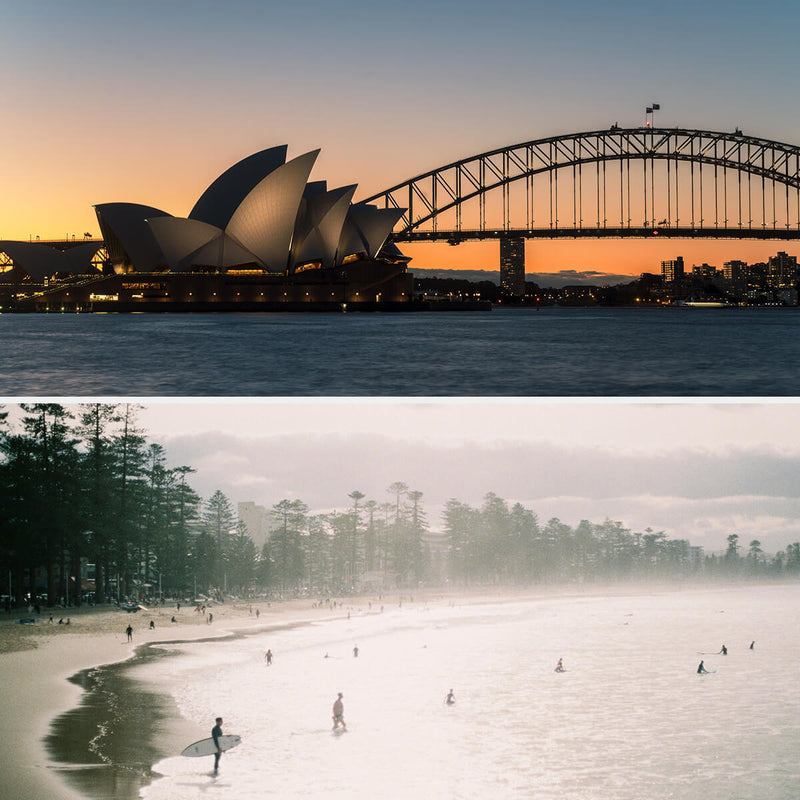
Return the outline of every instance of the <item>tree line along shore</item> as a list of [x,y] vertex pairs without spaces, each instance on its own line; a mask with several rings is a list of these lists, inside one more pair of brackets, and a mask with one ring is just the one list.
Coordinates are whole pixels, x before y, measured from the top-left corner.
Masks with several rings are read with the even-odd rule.
[[676,580],[784,579],[800,576],[800,542],[774,554],[765,553],[758,539],[742,544],[736,532],[729,535],[724,553],[708,553],[684,539],[671,539],[661,530],[632,531],[618,521],[582,522],[573,527],[554,517],[543,523],[532,510],[488,492],[479,507],[449,499],[435,531],[428,522],[422,492],[395,481],[379,501],[354,490],[348,493],[343,510],[314,514],[303,501],[284,499],[271,506],[266,542],[257,549],[244,522],[237,519],[229,499],[219,489],[204,500],[191,487],[192,466],[168,467],[166,450],[137,425],[138,405],[94,403],[71,406],[49,403],[22,403],[11,421],[7,405],[0,410],[0,500],[5,513],[0,520],[0,584],[6,610],[31,604],[73,606],[169,597],[193,601],[199,597],[327,597],[443,586],[530,586],[547,583]]

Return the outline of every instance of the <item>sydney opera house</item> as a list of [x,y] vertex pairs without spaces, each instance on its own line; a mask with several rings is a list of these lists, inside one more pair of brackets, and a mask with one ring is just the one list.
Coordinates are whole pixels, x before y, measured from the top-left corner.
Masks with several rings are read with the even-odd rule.
[[405,209],[383,209],[352,201],[356,185],[328,189],[326,181],[308,181],[319,150],[286,161],[287,146],[279,146],[256,153],[231,166],[206,189],[185,219],[150,206],[121,202],[95,205],[103,241],[68,241],[56,243],[0,241],[0,305],[14,310],[139,311],[195,310],[318,310],[407,307],[412,299],[412,277],[407,271],[408,260],[388,238]]

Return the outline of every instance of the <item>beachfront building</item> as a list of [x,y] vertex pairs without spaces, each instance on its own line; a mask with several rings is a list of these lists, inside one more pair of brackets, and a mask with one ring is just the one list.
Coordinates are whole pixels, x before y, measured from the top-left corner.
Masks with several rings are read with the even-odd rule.
[[[288,161],[286,144],[255,153],[230,167],[205,190],[186,217],[178,217],[152,206],[123,202],[100,203],[94,207],[104,241],[62,250],[35,243],[11,243],[0,266],[0,281],[23,290],[6,292],[21,310],[47,309],[110,310],[254,309],[281,306],[406,303],[412,298],[412,277],[407,271],[408,260],[388,238],[405,209],[384,209],[353,201],[356,185],[328,189],[326,181],[308,181],[320,150],[309,152]],[[102,249],[105,258],[99,266],[92,258]]]
[[268,513],[266,508],[251,501],[238,502],[237,509],[238,520],[245,524],[248,534],[259,552],[262,549],[268,538],[269,534],[269,522]]

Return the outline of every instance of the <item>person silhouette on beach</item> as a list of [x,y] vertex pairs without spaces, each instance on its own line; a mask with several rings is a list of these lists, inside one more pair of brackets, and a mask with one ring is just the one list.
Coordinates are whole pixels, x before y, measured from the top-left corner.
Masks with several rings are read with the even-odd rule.
[[214,742],[215,747],[217,748],[215,754],[214,773],[217,774],[221,754],[222,752],[219,745],[219,737],[222,736],[222,727],[223,719],[219,716],[215,721],[216,723],[211,732],[211,736]]
[[127,639],[128,643],[132,641],[132,637],[133,629],[131,625],[129,624],[126,629]]
[[343,716],[343,700],[342,702],[343,694],[338,692],[338,696],[333,705],[333,720],[334,724],[333,729],[336,730],[340,725],[345,729],[347,728]]
[[271,649],[268,649],[265,654],[265,661],[269,667],[272,663],[273,653],[272,655]]

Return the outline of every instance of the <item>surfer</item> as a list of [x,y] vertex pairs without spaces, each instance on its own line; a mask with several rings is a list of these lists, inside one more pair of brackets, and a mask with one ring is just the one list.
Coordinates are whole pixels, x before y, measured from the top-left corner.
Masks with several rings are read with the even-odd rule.
[[449,705],[451,705],[455,703],[455,698],[454,693],[452,688],[451,688],[446,696],[445,700],[444,702]]
[[557,672],[564,672],[566,671],[563,665],[563,661],[562,658],[559,658],[557,665],[554,671]]
[[346,725],[343,716],[343,700],[342,702],[343,694],[338,692],[338,696],[333,705],[333,720],[334,724],[333,729],[336,730],[341,723],[342,728],[346,729]]
[[754,650],[754,639],[751,643],[749,647],[750,650]]
[[727,647],[723,644],[721,648],[721,649],[720,653],[725,656],[727,655]]
[[126,629],[127,639],[128,643],[132,641],[132,636],[133,630],[131,625],[129,624]]
[[709,671],[704,667],[704,662],[702,659],[698,666],[697,670],[697,674],[705,674]]
[[222,728],[223,718],[216,718],[216,724],[212,729],[211,734],[216,750],[214,754],[215,758],[214,769],[215,774],[218,770],[219,762],[222,751],[219,746],[219,737],[222,736]]
[[354,657],[358,658],[359,649],[357,645],[355,645],[353,649],[353,653]]

